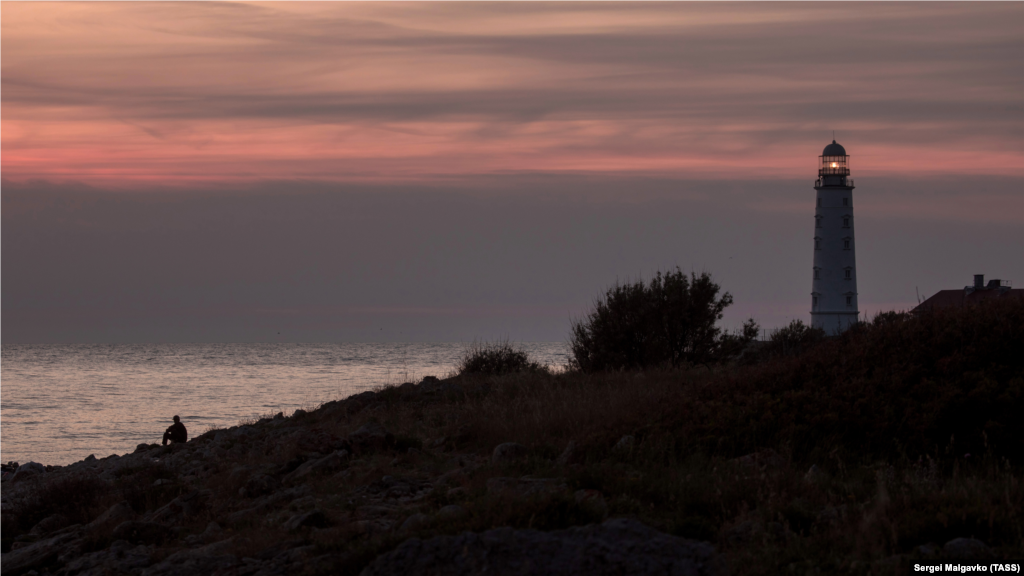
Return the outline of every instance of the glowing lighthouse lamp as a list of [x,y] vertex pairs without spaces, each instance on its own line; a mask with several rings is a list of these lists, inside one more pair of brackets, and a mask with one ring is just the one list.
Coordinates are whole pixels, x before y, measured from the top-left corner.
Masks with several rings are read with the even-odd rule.
[[857,321],[859,316],[857,297],[855,244],[853,206],[853,181],[850,177],[849,158],[844,148],[833,140],[824,150],[820,157],[818,178],[815,183],[816,197],[812,294],[812,326],[823,329],[830,334],[841,332]]

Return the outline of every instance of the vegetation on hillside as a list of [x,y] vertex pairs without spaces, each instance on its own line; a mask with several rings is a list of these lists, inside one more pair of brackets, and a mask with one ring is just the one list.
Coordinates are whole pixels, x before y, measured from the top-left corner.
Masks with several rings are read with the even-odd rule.
[[759,328],[751,319],[737,335],[721,331],[717,324],[732,301],[732,297],[727,291],[719,296],[721,290],[708,273],[687,275],[678,269],[663,274],[659,272],[647,284],[641,280],[616,285],[608,289],[603,299],[596,300],[593,310],[584,318],[572,323],[570,341],[570,368],[588,373],[616,370],[633,370],[660,367],[678,368],[685,365],[721,363],[734,357],[757,336]]
[[485,342],[481,343],[476,342],[466,349],[459,361],[456,370],[456,375],[465,375],[476,374],[493,376],[526,371],[536,372],[545,370],[540,364],[531,360],[525,350],[512,344],[506,340],[489,343]]
[[[299,415],[258,420],[246,432],[212,431],[181,447],[148,447],[110,483],[41,484],[36,497],[3,512],[4,550],[33,538],[28,528],[47,515],[60,514],[69,522],[85,522],[116,501],[125,499],[138,514],[147,514],[198,487],[211,493],[204,511],[181,522],[172,538],[198,537],[213,519],[234,537],[219,553],[261,558],[280,549],[302,560],[289,565],[293,573],[354,573],[410,536],[427,537],[506,526],[553,530],[618,516],[633,517],[670,534],[712,541],[733,574],[909,573],[910,561],[956,557],[956,546],[942,546],[961,537],[983,540],[982,557],[1024,557],[1024,339],[1024,300],[1008,298],[961,310],[939,310],[923,315],[886,313],[829,339],[799,323],[790,325],[735,362],[695,362],[685,346],[675,369],[672,361],[632,364],[643,371],[584,368],[556,373],[538,369],[524,352],[506,344],[478,346],[466,354],[458,376],[369,392]],[[302,477],[309,494],[247,515],[261,499],[254,490],[284,490],[301,468],[340,445],[356,451],[340,471]],[[301,502],[320,510],[316,528],[287,529]],[[92,528],[85,550],[102,549],[113,541],[111,527]],[[358,430],[381,425],[377,448],[357,449]],[[495,447],[512,441],[525,447],[520,458],[491,459]],[[526,495],[501,488],[518,484],[551,488]],[[179,540],[162,542],[156,556],[172,554]],[[187,462],[188,475],[154,460]],[[717,289],[701,302],[723,303]]]

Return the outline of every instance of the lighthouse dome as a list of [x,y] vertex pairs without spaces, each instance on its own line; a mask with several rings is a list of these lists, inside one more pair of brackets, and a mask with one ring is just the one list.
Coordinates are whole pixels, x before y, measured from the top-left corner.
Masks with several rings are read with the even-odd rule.
[[843,146],[838,144],[833,140],[831,144],[827,145],[824,149],[822,156],[846,156],[846,152]]

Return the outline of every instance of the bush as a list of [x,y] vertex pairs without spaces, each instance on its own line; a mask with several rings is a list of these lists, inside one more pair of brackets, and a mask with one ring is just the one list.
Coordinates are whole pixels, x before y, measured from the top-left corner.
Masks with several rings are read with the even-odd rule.
[[732,296],[726,292],[719,297],[720,288],[707,273],[687,275],[677,268],[674,272],[658,273],[647,285],[641,280],[612,287],[607,292],[604,300],[598,300],[593,310],[585,319],[573,322],[570,343],[571,353],[570,368],[586,372],[639,369],[664,365],[678,367],[685,363],[708,364],[725,360],[735,356],[756,337],[759,327],[750,319],[739,334],[724,333],[715,325],[722,317],[724,309],[732,303]]
[[885,313],[870,322],[857,323],[837,337],[827,339],[794,356],[775,360],[727,374],[692,403],[706,414],[701,418],[687,414],[687,423],[698,423],[703,449],[737,455],[767,446],[787,446],[799,458],[810,462],[828,459],[832,449],[877,458],[991,454],[1018,462],[1024,461],[1024,420],[1018,416],[1024,411],[1024,299],[1006,298],[961,309],[942,309],[923,314]]
[[773,331],[767,342],[762,343],[755,353],[742,359],[742,364],[750,364],[769,361],[774,359],[798,356],[820,343],[825,341],[827,336],[824,330],[806,325],[800,320],[793,320],[790,324],[783,328]]
[[545,369],[537,363],[532,361],[524,350],[517,348],[505,340],[493,343],[475,343],[468,348],[459,362],[457,369],[458,375],[474,374],[497,375],[527,371],[541,371]]

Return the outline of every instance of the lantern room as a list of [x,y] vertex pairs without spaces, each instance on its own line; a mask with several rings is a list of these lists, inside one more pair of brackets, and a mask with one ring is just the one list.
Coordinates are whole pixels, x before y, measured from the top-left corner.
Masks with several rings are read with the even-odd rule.
[[831,144],[827,145],[819,159],[819,176],[848,176],[850,173],[848,161],[849,157],[846,153],[844,147],[838,144],[833,140]]

